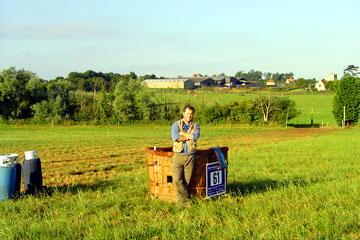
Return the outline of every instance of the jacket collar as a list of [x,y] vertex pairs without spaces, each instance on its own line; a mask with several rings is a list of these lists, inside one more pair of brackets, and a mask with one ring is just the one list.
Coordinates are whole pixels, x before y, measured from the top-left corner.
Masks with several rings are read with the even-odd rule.
[[190,121],[189,124],[186,124],[184,120],[185,119],[181,119],[182,124],[185,125],[183,124],[189,125],[193,123],[193,120]]

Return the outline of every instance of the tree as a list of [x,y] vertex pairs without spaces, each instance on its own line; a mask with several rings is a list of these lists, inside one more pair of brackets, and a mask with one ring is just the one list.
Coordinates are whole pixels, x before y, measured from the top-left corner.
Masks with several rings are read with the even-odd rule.
[[263,77],[265,81],[270,80],[272,77],[272,73],[268,72],[264,72],[266,73],[263,73]]
[[312,78],[314,79],[309,79],[299,78],[296,80],[295,87],[300,88],[307,88],[309,85],[314,84],[316,83],[316,79]]
[[270,113],[274,110],[273,104],[274,100],[274,97],[270,95],[266,96],[260,96],[255,99],[255,101],[258,107],[261,111],[263,116],[263,119],[265,123],[268,122]]
[[346,69],[344,69],[344,76],[356,76],[360,73],[358,71],[359,69],[360,68],[354,65],[348,65]]
[[29,71],[25,71],[24,69],[16,70],[14,66],[0,72],[0,115],[5,119],[16,119],[29,118],[32,116],[31,105],[44,99],[46,90],[44,81],[37,77],[36,74]]
[[141,79],[133,79],[134,75],[130,74],[129,76],[121,78],[116,86],[115,93],[114,108],[119,118],[122,122],[126,122],[136,120],[148,119],[150,115],[151,111],[151,107],[152,103],[149,91],[146,87],[141,84]]
[[244,70],[240,70],[242,71],[238,71],[235,75],[236,78],[240,79],[241,78],[245,78],[246,80],[247,75]]
[[101,123],[105,123],[107,119],[111,117],[111,102],[110,102],[107,94],[104,89],[103,89],[101,93],[101,96],[99,104],[99,119]]
[[70,93],[72,93],[73,84],[69,81],[62,78],[60,78],[55,81],[52,81],[51,85],[48,89],[47,94],[47,100],[45,100],[32,106],[32,110],[35,112],[34,119],[44,121],[49,121],[60,122],[61,120],[70,118],[73,114],[74,110],[76,106],[70,104]]
[[305,88],[306,86],[306,80],[304,78],[301,78],[297,79],[297,80],[295,84],[295,87],[300,88]]
[[35,112],[34,119],[37,120],[48,122],[53,122],[57,123],[62,122],[60,121],[64,119],[66,108],[66,106],[61,96],[59,95],[55,98],[56,99],[52,98],[48,100],[45,100],[39,103],[33,105],[32,108]]
[[272,122],[283,124],[288,120],[289,120],[295,117],[300,113],[295,107],[295,102],[292,100],[285,97],[278,97],[270,95],[266,96],[260,96],[255,99],[255,106],[259,109],[260,109],[265,123]]
[[[349,74],[344,77],[339,81],[338,86],[336,91],[336,95],[333,100],[333,112],[336,122],[340,127],[343,123],[347,126],[353,125],[358,122],[360,109],[360,78],[355,77]],[[343,122],[344,118],[344,111],[345,113],[345,122]]]
[[262,80],[262,77],[263,75],[261,71],[256,71],[253,69],[252,69],[248,72],[247,76],[248,75],[246,79],[250,81],[254,81],[258,82]]
[[335,92],[338,86],[338,82],[340,82],[336,79],[332,81],[327,81],[325,84],[325,86],[328,91]]

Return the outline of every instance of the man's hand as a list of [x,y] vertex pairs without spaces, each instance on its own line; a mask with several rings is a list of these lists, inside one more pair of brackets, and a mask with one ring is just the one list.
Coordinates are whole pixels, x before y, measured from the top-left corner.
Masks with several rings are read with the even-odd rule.
[[[190,133],[182,132],[180,132],[178,133],[182,136],[176,140],[179,142],[189,140],[193,140],[194,138],[194,136]],[[196,133],[196,130],[195,131]]]
[[194,139],[194,136],[190,133],[184,133],[183,137],[184,136],[188,137],[186,138],[192,140]]

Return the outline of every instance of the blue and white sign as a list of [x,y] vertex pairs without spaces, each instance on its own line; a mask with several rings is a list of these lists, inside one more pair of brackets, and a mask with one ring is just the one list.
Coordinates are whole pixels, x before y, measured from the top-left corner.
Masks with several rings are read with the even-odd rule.
[[213,163],[208,163],[206,166],[207,171],[206,174],[206,193],[207,197],[212,197],[226,193],[226,168],[220,169],[218,169],[219,165],[219,163],[215,162]]

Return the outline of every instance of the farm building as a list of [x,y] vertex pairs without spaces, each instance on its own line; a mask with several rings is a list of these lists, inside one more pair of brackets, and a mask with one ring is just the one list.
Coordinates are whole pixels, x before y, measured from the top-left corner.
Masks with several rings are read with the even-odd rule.
[[337,79],[337,74],[332,73],[328,73],[330,74],[327,74],[326,79],[326,81],[332,81]]
[[190,77],[192,78],[188,78],[192,81],[193,81],[196,88],[203,87],[212,87],[216,86],[216,85],[215,81],[211,78],[207,77]]
[[149,88],[173,88],[190,89],[194,89],[195,87],[195,85],[193,81],[187,78],[176,78],[174,79],[147,79],[143,81]]
[[261,87],[262,85],[256,83],[248,82],[250,81],[240,79],[239,81],[240,83],[235,86],[238,87],[244,87],[248,86],[253,87]]
[[215,86],[217,87],[221,87],[225,86],[225,77],[223,76],[213,76],[215,77],[211,77],[214,81],[215,82]]
[[234,77],[225,77],[225,84],[228,86],[232,87],[236,87],[236,86],[241,84],[242,82],[236,78]]
[[224,76],[204,77],[199,77],[199,75],[195,75],[198,77],[189,78],[189,79],[194,81],[196,87],[221,87],[226,86],[235,87],[236,85],[240,85],[241,83],[239,80],[234,77]]
[[326,85],[326,81],[325,80],[321,80],[315,84],[315,88],[319,91],[324,91],[326,90],[325,83]]
[[286,84],[294,84],[295,82],[295,80],[291,77],[287,79],[286,80]]
[[271,79],[267,81],[266,82],[266,86],[275,86],[275,81]]

